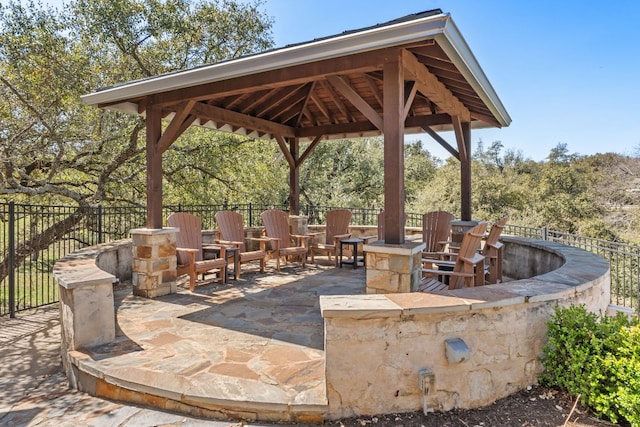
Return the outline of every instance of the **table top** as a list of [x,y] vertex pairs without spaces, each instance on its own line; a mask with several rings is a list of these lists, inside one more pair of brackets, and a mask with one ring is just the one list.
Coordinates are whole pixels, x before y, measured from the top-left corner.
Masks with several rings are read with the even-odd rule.
[[349,244],[350,243],[352,244],[364,242],[364,240],[360,238],[352,238],[348,239],[340,240],[341,243],[345,243]]

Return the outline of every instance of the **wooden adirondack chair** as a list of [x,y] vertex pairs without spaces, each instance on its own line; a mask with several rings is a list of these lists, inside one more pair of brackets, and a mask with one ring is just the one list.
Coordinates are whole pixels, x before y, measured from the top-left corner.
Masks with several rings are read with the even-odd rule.
[[303,268],[306,263],[309,236],[291,234],[289,228],[289,218],[287,213],[281,210],[267,210],[261,213],[262,222],[265,227],[266,235],[269,238],[272,248],[270,256],[276,259],[277,271],[280,271],[280,258],[284,257],[286,261],[289,257],[296,256],[300,256]]
[[[267,239],[263,239],[253,238],[249,239],[245,238],[243,217],[240,213],[232,211],[226,210],[215,213],[215,219],[219,229],[219,235],[217,242],[221,244],[235,246],[239,252],[239,261],[240,265],[253,261],[260,260],[260,272],[264,272],[267,256],[266,245]],[[246,240],[258,241],[260,250],[247,251]],[[235,278],[239,279],[241,274],[240,267],[235,270]]]
[[312,243],[309,248],[312,263],[315,263],[315,252],[326,253],[330,261],[332,252],[335,258],[335,266],[338,267],[339,261],[338,256],[338,252],[340,245],[340,240],[351,238],[351,234],[348,229],[352,214],[350,210],[344,209],[337,209],[327,212],[326,218],[325,241],[320,243]]
[[213,270],[217,271],[217,281],[224,284],[226,280],[226,269],[227,263],[224,246],[212,245],[220,254],[219,258],[211,259],[204,259],[204,253],[202,241],[202,235],[201,222],[200,218],[192,214],[179,212],[173,214],[168,217],[167,222],[169,226],[179,228],[176,238],[177,266],[177,275],[188,274],[190,279],[190,291],[194,292],[197,274],[204,274]]
[[487,284],[494,284],[502,281],[503,242],[498,241],[509,217],[505,216],[493,224],[486,238],[481,252],[485,259],[485,280]]
[[424,256],[429,256],[430,253],[443,252],[450,239],[451,233],[451,223],[455,218],[453,214],[445,211],[433,211],[424,214],[422,220],[422,237],[426,247],[423,252]]
[[[456,253],[448,253],[444,252],[438,254],[445,254],[451,257],[453,261],[453,268],[449,269],[451,264],[444,262],[438,258],[431,259],[427,258],[423,258],[423,266],[426,265],[438,266],[440,268],[422,268],[423,279],[419,289],[424,292],[434,292],[465,287],[479,286],[484,284],[484,257],[478,252],[478,248],[486,230],[487,222],[481,222],[464,234],[460,246],[460,250]],[[450,281],[448,285],[438,280],[437,277],[448,277]]]

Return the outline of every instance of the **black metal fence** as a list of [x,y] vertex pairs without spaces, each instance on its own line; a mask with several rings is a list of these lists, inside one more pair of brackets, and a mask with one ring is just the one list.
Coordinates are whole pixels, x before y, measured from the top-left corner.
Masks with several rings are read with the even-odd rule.
[[[0,203],[0,245],[2,256],[0,263],[0,315],[14,316],[16,312],[58,302],[58,289],[52,275],[52,267],[58,259],[83,247],[129,237],[132,229],[144,227],[146,222],[146,208],[137,206],[105,207],[91,207],[45,206],[9,203]],[[637,310],[640,305],[640,247],[563,233],[542,228],[508,225],[504,233],[513,235],[555,241],[588,250],[606,258],[611,264],[612,290],[612,303]],[[267,209],[278,209],[289,210],[287,205],[250,204],[186,205],[165,206],[163,218],[177,211],[191,212],[201,217],[204,229],[216,228],[214,216],[217,211],[228,209],[242,213],[246,227],[256,227],[261,225],[260,213]],[[349,208],[353,214],[351,223],[355,225],[376,225],[379,209]],[[323,224],[327,211],[336,207],[320,206],[301,206],[300,215],[308,217],[309,224]],[[407,227],[421,227],[421,214],[408,213]]]

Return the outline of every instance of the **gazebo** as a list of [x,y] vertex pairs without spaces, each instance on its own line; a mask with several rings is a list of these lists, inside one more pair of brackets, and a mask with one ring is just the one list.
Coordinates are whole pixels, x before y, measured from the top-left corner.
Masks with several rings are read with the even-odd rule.
[[[509,126],[511,119],[449,14],[436,9],[407,16],[381,24],[235,59],[101,89],[82,98],[87,104],[146,116],[147,166],[147,228],[162,229],[162,155],[187,127],[195,125],[276,141],[283,153],[290,168],[290,213],[299,214],[299,167],[322,140],[384,135],[384,192],[386,243],[399,244],[405,240],[402,218],[404,214],[403,157],[404,134],[426,132],[461,162],[461,220],[471,220],[471,176],[470,149],[472,128]],[[436,133],[445,130],[454,130],[457,146],[452,146]],[[170,123],[162,132],[162,119]]]

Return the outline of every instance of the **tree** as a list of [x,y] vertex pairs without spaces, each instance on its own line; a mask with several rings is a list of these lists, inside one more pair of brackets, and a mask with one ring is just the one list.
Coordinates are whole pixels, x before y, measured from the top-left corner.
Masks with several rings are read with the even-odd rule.
[[[63,12],[30,1],[25,5],[13,2],[0,7],[0,93],[4,101],[0,107],[0,156],[0,193],[8,200],[75,205],[79,210],[65,220],[51,226],[40,234],[36,244],[25,245],[19,252],[22,257],[43,248],[78,224],[82,209],[102,203],[135,202],[144,204],[145,193],[144,140],[144,120],[139,117],[86,107],[78,97],[97,88],[135,79],[247,54],[271,47],[271,19],[260,11],[261,1],[248,2],[233,0],[195,3],[187,0],[77,0],[69,3]],[[200,149],[183,150],[184,163],[200,158]],[[221,179],[210,166],[200,171],[207,180]],[[197,144],[212,140],[196,137],[192,131],[187,137]],[[177,168],[168,161],[168,170]],[[221,138],[222,145],[230,139]]]

